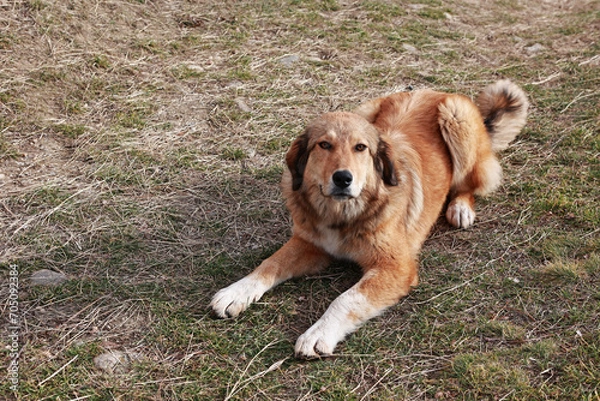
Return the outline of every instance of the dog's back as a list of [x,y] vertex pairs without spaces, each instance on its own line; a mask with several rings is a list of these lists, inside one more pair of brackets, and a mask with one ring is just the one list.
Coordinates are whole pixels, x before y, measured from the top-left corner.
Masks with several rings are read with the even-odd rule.
[[[500,185],[502,178],[502,170],[495,153],[505,149],[521,130],[525,123],[528,105],[527,97],[520,88],[508,80],[503,80],[490,85],[481,92],[476,104],[466,96],[425,90],[398,93],[368,101],[353,111],[364,117],[402,147],[402,137],[410,137],[410,142],[423,156],[419,158],[428,162],[422,166],[432,168],[438,175],[444,175],[447,167],[451,170],[450,201],[447,212],[447,219],[453,226],[465,228],[473,224],[475,213],[473,209],[474,195],[488,195]],[[430,188],[443,188],[444,179],[435,181],[439,184]],[[436,157],[430,157],[433,151]]]

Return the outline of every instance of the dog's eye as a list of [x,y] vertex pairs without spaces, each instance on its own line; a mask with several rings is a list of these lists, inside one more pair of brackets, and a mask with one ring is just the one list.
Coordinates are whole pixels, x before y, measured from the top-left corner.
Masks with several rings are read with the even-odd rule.
[[331,149],[332,145],[328,142],[324,141],[323,142],[319,142],[319,144],[318,145],[323,149],[327,150]]
[[361,152],[367,149],[367,146],[363,144],[358,144],[355,146],[355,150],[359,152]]

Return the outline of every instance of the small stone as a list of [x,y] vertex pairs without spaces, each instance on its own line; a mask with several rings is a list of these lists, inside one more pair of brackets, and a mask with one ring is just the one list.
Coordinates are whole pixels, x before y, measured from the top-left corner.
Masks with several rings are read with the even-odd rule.
[[252,111],[251,107],[241,98],[237,97],[239,98],[235,98],[234,101],[240,110],[244,112],[249,113]]
[[402,46],[404,50],[405,50],[410,53],[414,53],[412,54],[418,53],[418,52],[417,48],[411,45],[404,43]]
[[197,73],[201,73],[205,71],[205,68],[201,66],[192,64],[189,64],[185,66],[190,70]]
[[131,366],[131,362],[129,356],[125,353],[118,351],[109,351],[109,352],[99,355],[94,359],[94,363],[97,368],[101,370],[111,374],[118,373],[124,373],[129,370]]
[[119,374],[128,372],[132,367],[132,363],[143,359],[138,353],[128,353],[119,351],[111,350],[94,358],[94,363],[97,368],[109,374]]
[[237,89],[241,88],[244,84],[240,81],[235,80],[235,81],[230,82],[227,86],[227,88],[236,89]]
[[545,50],[545,47],[539,43],[537,43],[531,46],[525,47],[525,51],[530,54],[532,54],[532,55],[540,52],[541,51]]
[[30,279],[32,285],[51,286],[56,286],[68,280],[67,276],[61,273],[55,272],[47,269],[43,269],[37,271],[32,274]]
[[278,62],[283,65],[288,67],[297,62],[301,59],[300,58],[298,55],[288,55],[279,59]]

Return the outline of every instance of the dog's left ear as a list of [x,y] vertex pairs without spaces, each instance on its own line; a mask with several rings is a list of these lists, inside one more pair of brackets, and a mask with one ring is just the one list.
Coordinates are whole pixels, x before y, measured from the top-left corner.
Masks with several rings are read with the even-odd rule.
[[286,163],[292,177],[292,188],[295,192],[302,186],[304,170],[307,164],[309,152],[308,151],[308,134],[305,132],[294,141],[286,155]]
[[376,154],[375,165],[376,169],[382,178],[386,185],[394,186],[398,185],[397,176],[395,166],[393,159],[390,145],[381,138],[378,145],[377,156]]

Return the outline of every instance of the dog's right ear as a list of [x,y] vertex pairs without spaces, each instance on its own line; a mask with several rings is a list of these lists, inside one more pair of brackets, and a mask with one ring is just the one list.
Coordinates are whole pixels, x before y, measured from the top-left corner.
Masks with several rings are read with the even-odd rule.
[[309,152],[308,151],[308,134],[305,132],[294,141],[286,155],[286,163],[292,177],[292,188],[294,191],[298,190],[302,186],[304,170],[307,164]]

